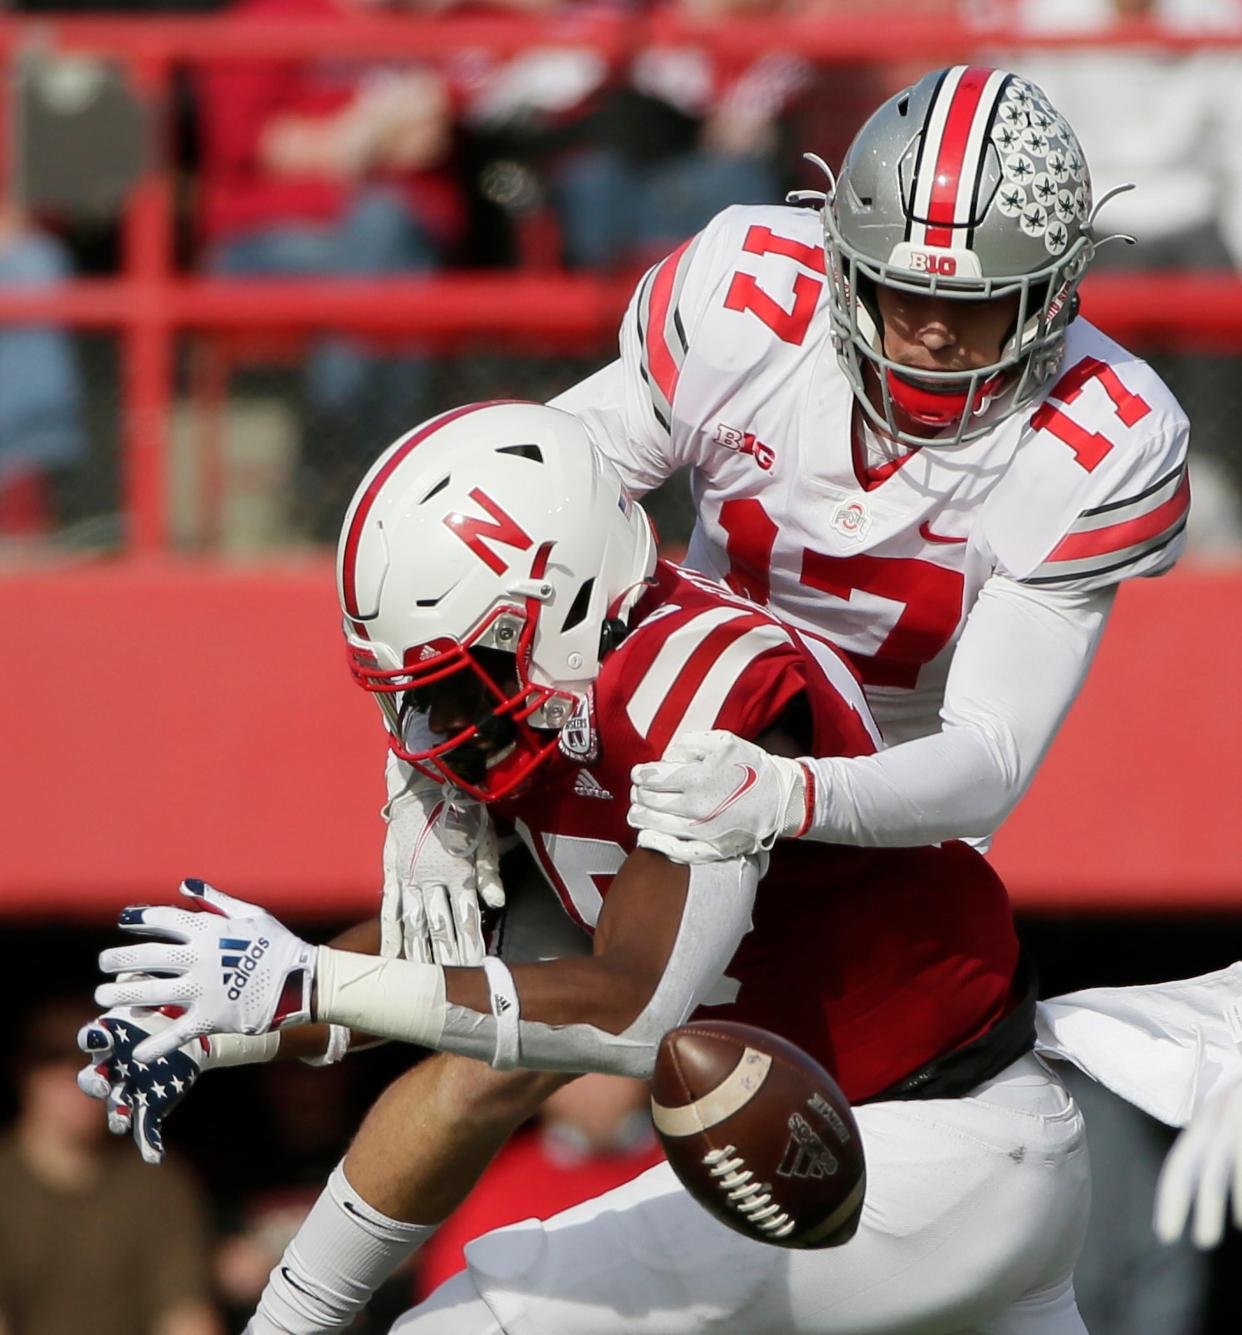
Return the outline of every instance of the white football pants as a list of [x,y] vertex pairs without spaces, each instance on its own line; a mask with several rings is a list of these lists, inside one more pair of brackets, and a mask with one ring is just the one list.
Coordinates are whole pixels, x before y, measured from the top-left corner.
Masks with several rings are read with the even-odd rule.
[[543,1221],[531,1220],[484,1235],[466,1248],[467,1269],[395,1323],[393,1335],[736,1335],[1084,1335],[1070,1280],[1090,1211],[1089,1169],[1082,1116],[1062,1085],[1035,1055],[1027,1055],[965,1099],[880,1103],[855,1109],[867,1155],[867,1195],[859,1231],[846,1246],[822,1251],[790,1251],[750,1241],[717,1222],[682,1189],[667,1164],[653,1168],[627,1185]]

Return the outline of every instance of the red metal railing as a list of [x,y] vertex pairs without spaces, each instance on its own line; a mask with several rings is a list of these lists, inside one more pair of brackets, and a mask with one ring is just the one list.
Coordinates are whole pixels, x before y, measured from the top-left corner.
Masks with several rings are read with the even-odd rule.
[[[131,551],[158,552],[167,542],[166,446],[173,393],[173,346],[185,331],[330,328],[414,333],[431,344],[469,334],[526,336],[559,344],[606,347],[628,296],[628,285],[615,279],[559,274],[462,275],[378,282],[234,282],[182,277],[172,263],[173,193],[169,154],[161,151],[129,199],[123,223],[122,274],[115,279],[72,282],[45,293],[0,292],[0,322],[37,322],[117,330],[123,341],[121,397],[123,492]],[[1132,21],[1097,34],[1025,36],[1014,28],[970,28],[936,14],[894,14],[901,22],[878,24],[873,14],[837,14],[778,20],[734,20],[722,25],[690,22],[667,13],[621,18],[591,15],[532,20],[508,16],[461,18],[365,16],[347,25],[309,20],[279,23],[230,19],[0,19],[0,63],[35,42],[42,51],[88,52],[125,62],[133,85],[158,110],[166,106],[174,67],[206,60],[259,60],[332,53],[356,56],[440,56],[452,49],[483,47],[502,54],[537,45],[589,45],[616,59],[646,43],[680,41],[701,43],[725,55],[792,49],[822,64],[917,62],[924,65],[1017,47],[1140,44],[1174,50],[1201,48],[1209,39]],[[1242,283],[1229,276],[1094,278],[1085,296],[1092,318],[1123,340],[1242,351]],[[1242,48],[1241,29],[1211,36],[1212,46]]]

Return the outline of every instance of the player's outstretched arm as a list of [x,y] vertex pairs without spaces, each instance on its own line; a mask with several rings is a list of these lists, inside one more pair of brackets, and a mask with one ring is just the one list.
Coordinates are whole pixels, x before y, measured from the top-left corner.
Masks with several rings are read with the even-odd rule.
[[[589,1069],[650,1071],[661,1035],[689,1013],[717,979],[748,926],[757,870],[750,862],[689,869],[642,851],[630,857],[611,888],[598,926],[593,957],[519,965],[505,975],[511,991],[495,993],[482,969],[450,969],[409,961],[377,961],[383,971],[358,980],[365,990],[379,977],[384,1009],[410,1003],[430,970],[440,973],[443,998],[442,1045],[466,1039],[483,1054],[571,1071]],[[273,1273],[247,1335],[306,1334],[340,1328],[400,1261],[423,1242],[468,1190],[502,1142],[566,1076],[526,1070],[499,1071],[443,1053],[398,1080],[373,1109],[310,1216]],[[369,1015],[367,1029],[385,1029],[376,1011],[354,996],[350,1004]],[[509,996],[512,1000],[506,1034],[490,1011]]]
[[758,871],[755,861],[739,859],[691,869],[675,865],[661,855],[640,850],[630,856],[612,884],[598,924],[592,956],[508,967],[490,958],[483,969],[444,969],[402,961],[370,961],[333,951],[319,954],[317,1015],[428,1046],[480,1058],[501,1069],[516,1066],[573,1072],[601,1071],[646,1077],[651,1071],[661,1035],[684,1020],[716,983],[748,927]]
[[[954,654],[946,688],[942,731],[864,757],[800,757],[811,780],[787,761],[753,756],[753,748],[724,732],[680,736],[661,762],[635,767],[630,823],[644,832],[639,842],[686,861],[732,856],[769,846],[777,836],[796,834],[804,803],[814,809],[800,831],[809,839],[866,846],[913,846],[955,838],[991,836],[1023,795],[1084,680],[1111,609],[1116,586],[1085,592],[1041,590],[996,575],[985,585]],[[754,773],[747,790],[734,796],[721,789],[727,778]]]
[[102,1006],[178,1006],[182,1012],[163,1032],[149,1036],[133,1050],[137,1060],[152,1063],[198,1036],[225,1033],[258,1034],[317,1021],[486,1060],[500,1068],[518,1065],[539,1069],[649,1075],[661,1035],[682,1021],[715,984],[748,927],[758,871],[755,861],[740,859],[687,868],[641,849],[631,855],[613,883],[597,930],[593,957],[520,966],[513,974],[496,958],[475,970],[363,955],[304,943],[262,908],[230,897],[199,881],[185,881],[181,891],[201,913],[161,906],[125,909],[119,925],[133,935],[162,938],[102,952],[101,970],[126,977],[100,986],[95,996]]

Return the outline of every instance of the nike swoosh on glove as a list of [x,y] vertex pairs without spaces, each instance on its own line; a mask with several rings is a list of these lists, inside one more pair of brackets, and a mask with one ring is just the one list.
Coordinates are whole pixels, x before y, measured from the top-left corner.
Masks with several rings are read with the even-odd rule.
[[1205,1249],[1217,1246],[1224,1236],[1230,1196],[1234,1226],[1242,1229],[1242,1076],[1206,1100],[1177,1138],[1164,1162],[1157,1187],[1153,1226],[1160,1241],[1169,1245],[1182,1235],[1193,1210],[1191,1239],[1195,1246]]
[[199,879],[186,879],[179,889],[199,911],[191,912],[169,906],[139,906],[123,909],[117,924],[131,934],[163,939],[103,951],[99,963],[103,973],[146,975],[103,984],[94,993],[100,1006],[178,1006],[184,1010],[166,1029],[143,1040],[133,1052],[136,1059],[150,1064],[202,1034],[261,1034],[283,1026],[310,1023],[316,948],[301,940],[260,907],[224,894]]
[[401,955],[416,962],[458,966],[480,964],[486,954],[480,902],[491,909],[503,907],[504,894],[499,875],[496,837],[483,804],[417,775],[383,808],[387,826],[383,854],[384,881],[381,908],[381,952],[387,956]]
[[640,831],[638,844],[681,862],[704,862],[769,851],[778,837],[799,837],[809,829],[814,812],[814,775],[803,762],[773,755],[732,733],[714,730],[684,734],[669,745],[660,761],[636,765],[631,772],[632,785],[628,824]]

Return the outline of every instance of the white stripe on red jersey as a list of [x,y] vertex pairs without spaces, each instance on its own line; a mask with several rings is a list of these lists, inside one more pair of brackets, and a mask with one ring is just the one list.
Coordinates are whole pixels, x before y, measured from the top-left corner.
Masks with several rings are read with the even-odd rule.
[[712,728],[739,679],[757,658],[776,647],[793,643],[788,632],[764,613],[738,605],[713,608],[700,613],[671,632],[630,695],[626,708],[633,729],[660,751],[677,732]]
[[691,698],[676,726],[676,731],[695,731],[713,728],[727,698],[750,663],[762,653],[789,642],[789,636],[774,623],[767,622],[747,631],[719,654]]
[[676,630],[665,639],[656,657],[627,702],[627,714],[636,732],[645,737],[661,705],[666,701],[673,684],[694,652],[699,649],[707,634],[718,626],[747,615],[741,608],[719,607],[703,612]]

